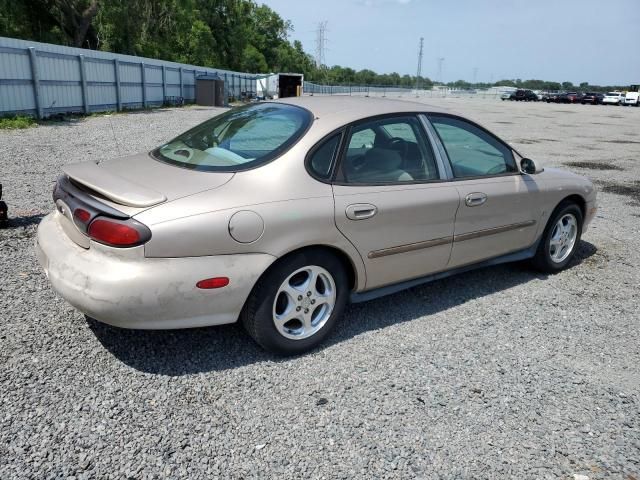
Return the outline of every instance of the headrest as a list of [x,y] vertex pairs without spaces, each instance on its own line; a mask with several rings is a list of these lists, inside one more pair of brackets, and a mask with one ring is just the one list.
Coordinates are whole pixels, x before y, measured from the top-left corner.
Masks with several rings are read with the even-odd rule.
[[392,171],[398,169],[402,163],[402,159],[398,151],[375,147],[374,148],[368,149],[365,154],[365,160],[364,164],[366,169],[370,171],[374,170],[379,171]]

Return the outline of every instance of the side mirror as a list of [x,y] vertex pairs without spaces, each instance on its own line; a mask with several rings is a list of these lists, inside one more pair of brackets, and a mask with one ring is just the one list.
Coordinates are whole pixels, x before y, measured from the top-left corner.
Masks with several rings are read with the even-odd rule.
[[532,159],[526,158],[520,159],[520,166],[521,172],[527,174],[531,175],[539,173],[543,171],[543,169],[538,167]]

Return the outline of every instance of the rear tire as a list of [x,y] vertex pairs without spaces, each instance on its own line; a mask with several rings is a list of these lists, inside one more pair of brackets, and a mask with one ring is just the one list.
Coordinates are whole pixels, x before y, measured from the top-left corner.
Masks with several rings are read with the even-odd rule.
[[333,255],[320,249],[311,249],[294,253],[282,259],[272,266],[260,279],[251,293],[239,317],[250,336],[267,351],[280,355],[294,355],[306,352],[314,348],[324,341],[343,312],[349,296],[349,285],[346,271],[340,260]]
[[578,205],[570,201],[564,201],[557,207],[551,216],[542,236],[535,255],[531,262],[534,267],[544,273],[555,273],[561,271],[569,264],[573,257],[580,241],[582,232],[583,218],[582,212]]

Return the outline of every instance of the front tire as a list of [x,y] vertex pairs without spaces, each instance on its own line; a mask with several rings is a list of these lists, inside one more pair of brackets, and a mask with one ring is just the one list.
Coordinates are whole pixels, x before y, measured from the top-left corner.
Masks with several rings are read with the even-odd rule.
[[581,238],[583,221],[583,215],[579,206],[572,202],[567,201],[561,203],[555,210],[546,226],[535,255],[532,260],[533,267],[546,273],[555,273],[565,269],[574,255]]
[[306,352],[316,347],[327,337],[337,320],[343,313],[349,294],[349,285],[345,268],[336,256],[322,250],[313,249],[297,252],[280,260],[269,269],[258,282],[251,293],[241,313],[241,320],[245,328],[252,338],[267,351],[281,355],[294,355]]

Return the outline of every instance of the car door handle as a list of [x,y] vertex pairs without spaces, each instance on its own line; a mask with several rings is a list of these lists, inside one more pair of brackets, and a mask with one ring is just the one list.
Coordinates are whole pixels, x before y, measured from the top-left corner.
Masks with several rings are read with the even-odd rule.
[[469,193],[465,198],[465,204],[470,207],[480,206],[485,203],[487,199],[487,195],[483,193],[479,192]]
[[368,219],[376,215],[377,211],[377,206],[370,204],[353,204],[346,207],[346,211],[345,212],[348,219],[355,220],[361,220]]

